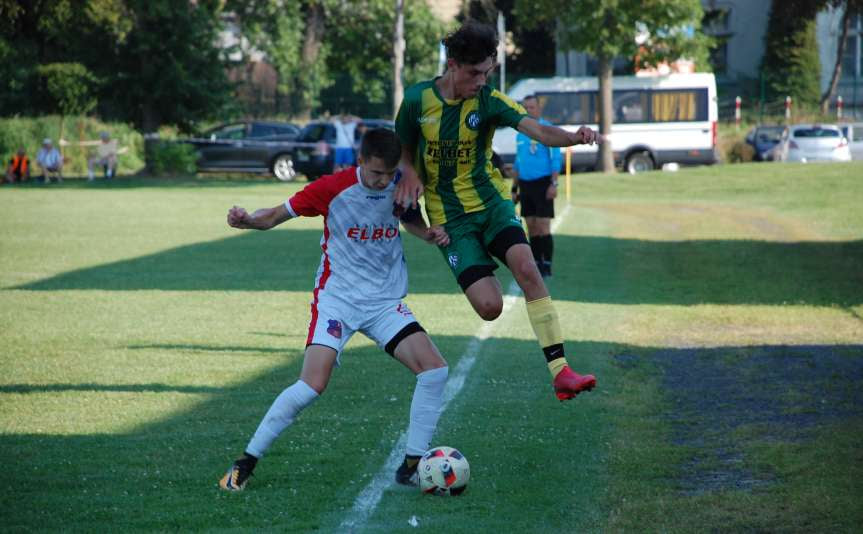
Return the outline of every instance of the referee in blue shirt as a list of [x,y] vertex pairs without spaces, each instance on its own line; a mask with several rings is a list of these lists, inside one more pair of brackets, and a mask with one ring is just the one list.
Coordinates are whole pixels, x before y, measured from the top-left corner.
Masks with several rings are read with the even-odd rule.
[[[550,230],[550,223],[554,216],[554,200],[557,195],[558,177],[561,166],[560,148],[546,146],[519,132],[516,138],[517,147],[515,165],[516,176],[513,181],[512,194],[514,202],[522,201],[521,214],[526,220],[530,245],[538,268],[543,278],[550,277],[553,249],[553,242]],[[523,105],[529,115],[542,124],[552,124],[540,116],[540,107],[537,98],[532,95],[524,98]]]

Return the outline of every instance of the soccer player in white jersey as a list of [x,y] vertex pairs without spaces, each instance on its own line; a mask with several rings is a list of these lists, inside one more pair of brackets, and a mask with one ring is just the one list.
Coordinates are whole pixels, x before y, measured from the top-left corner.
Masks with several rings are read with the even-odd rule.
[[402,300],[407,293],[407,272],[399,230],[399,220],[409,232],[430,243],[445,247],[450,238],[441,227],[428,227],[418,209],[398,215],[393,199],[401,146],[394,132],[384,129],[374,129],[365,134],[360,147],[359,165],[322,178],[310,184],[281,205],[249,213],[236,205],[228,211],[227,223],[234,228],[267,230],[297,216],[323,216],[325,225],[321,243],[322,255],[316,278],[303,366],[299,379],[277,397],[264,417],[241,457],[234,462],[220,482],[220,488],[236,492],[244,488],[258,461],[301,411],[315,401],[325,390],[334,366],[338,366],[343,348],[355,331],[362,332],[416,375],[417,380],[411,404],[405,460],[396,472],[396,483],[416,485],[416,464],[429,447],[441,411],[444,386],[448,375],[448,364]]

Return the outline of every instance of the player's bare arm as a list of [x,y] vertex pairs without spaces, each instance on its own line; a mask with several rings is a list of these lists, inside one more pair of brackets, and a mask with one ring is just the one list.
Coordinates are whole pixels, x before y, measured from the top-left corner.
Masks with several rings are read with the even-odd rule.
[[240,229],[245,229],[268,230],[286,221],[292,217],[283,204],[276,206],[277,207],[260,209],[250,215],[243,207],[234,206],[228,210],[227,221],[229,226]]
[[426,242],[440,246],[447,246],[450,241],[449,236],[442,226],[427,226],[425,221],[421,216],[416,219],[411,221],[402,221],[402,225],[410,233]]
[[580,127],[577,131],[571,132],[555,126],[541,124],[531,117],[525,117],[519,122],[517,130],[547,146],[559,147],[563,147],[581,144],[586,144],[590,145],[602,143],[604,139],[602,135],[588,127],[584,126]]
[[404,207],[410,206],[416,208],[418,199],[422,195],[424,187],[418,176],[414,166],[414,160],[413,156],[415,147],[408,147],[402,146],[402,155],[399,166],[402,173],[402,177],[396,187],[394,198],[395,203]]

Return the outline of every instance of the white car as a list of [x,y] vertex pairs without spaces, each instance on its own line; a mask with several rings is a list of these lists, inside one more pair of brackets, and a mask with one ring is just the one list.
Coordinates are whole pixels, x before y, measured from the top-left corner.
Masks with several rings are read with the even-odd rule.
[[783,135],[778,152],[778,160],[783,161],[798,162],[833,161],[852,161],[848,140],[837,125],[800,124],[789,127]]

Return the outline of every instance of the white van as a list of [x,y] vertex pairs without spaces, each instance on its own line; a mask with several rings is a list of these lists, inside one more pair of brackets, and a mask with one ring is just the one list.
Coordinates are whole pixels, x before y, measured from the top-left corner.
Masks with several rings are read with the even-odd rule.
[[[632,173],[660,168],[665,163],[675,163],[683,165],[712,164],[718,161],[716,149],[718,116],[715,77],[711,72],[657,76],[621,76],[613,78],[613,118],[612,131],[609,137],[617,164]],[[538,98],[543,118],[560,127],[574,131],[583,124],[598,130],[598,79],[594,77],[525,78],[513,85],[507,95],[519,102],[531,94]],[[514,162],[516,130],[502,127],[494,135],[493,148],[507,164]],[[572,148],[572,164],[574,168],[595,168],[597,158],[597,147],[580,145]]]

